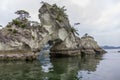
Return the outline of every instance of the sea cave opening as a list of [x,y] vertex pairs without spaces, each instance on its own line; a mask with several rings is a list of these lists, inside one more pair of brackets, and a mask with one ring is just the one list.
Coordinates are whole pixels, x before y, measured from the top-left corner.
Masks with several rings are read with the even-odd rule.
[[60,39],[56,39],[54,40],[50,40],[45,44],[40,52],[39,57],[39,59],[41,59],[49,57],[50,59],[50,50],[56,48],[57,46],[58,45],[62,43],[62,40]]

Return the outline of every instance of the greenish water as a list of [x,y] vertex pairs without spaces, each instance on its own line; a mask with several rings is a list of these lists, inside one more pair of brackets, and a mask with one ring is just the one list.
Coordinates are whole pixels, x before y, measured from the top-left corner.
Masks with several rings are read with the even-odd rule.
[[107,50],[108,52],[107,54],[95,56],[86,56],[82,58],[81,57],[65,58],[61,58],[51,59],[47,56],[42,57],[39,61],[29,62],[0,62],[0,80],[120,80],[120,60],[120,53],[117,53],[118,50]]

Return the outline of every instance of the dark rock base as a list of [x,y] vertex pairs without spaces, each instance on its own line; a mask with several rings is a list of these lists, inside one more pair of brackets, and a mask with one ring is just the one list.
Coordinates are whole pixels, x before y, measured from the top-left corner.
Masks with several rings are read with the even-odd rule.
[[107,52],[105,51],[101,49],[102,50],[98,49],[97,50],[91,49],[84,49],[86,50],[82,49],[66,49],[62,50],[51,50],[50,54],[52,58],[53,57],[70,57],[82,55],[90,55],[103,54]]
[[32,61],[37,59],[38,55],[33,53],[34,52],[29,51],[19,50],[14,51],[16,50],[11,50],[7,51],[0,51],[0,61]]

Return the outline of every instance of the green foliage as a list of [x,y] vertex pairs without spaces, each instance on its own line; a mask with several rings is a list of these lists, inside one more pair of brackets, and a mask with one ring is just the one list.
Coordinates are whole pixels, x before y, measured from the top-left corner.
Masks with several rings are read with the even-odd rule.
[[24,10],[19,10],[14,13],[20,16],[17,18],[21,20],[27,20],[25,19],[30,18],[29,14],[30,13]]
[[65,6],[61,7],[59,7],[55,4],[53,4],[53,9],[58,12],[56,13],[60,16],[62,16],[66,18],[68,17],[66,13],[64,12],[66,11]]
[[24,28],[27,26],[24,24],[23,24],[19,27]]
[[5,27],[10,28],[11,28],[11,25],[8,25]]
[[60,16],[58,15],[56,18],[57,21],[62,22],[62,20]]
[[19,26],[21,23],[21,22],[15,19],[14,21],[13,19],[13,24],[14,24]]
[[80,34],[76,31],[79,31],[74,28],[74,27],[71,27],[70,31],[73,33],[77,34],[78,35]]
[[[26,26],[25,22],[17,20],[16,18],[14,21],[13,19],[13,24],[14,24],[19,27],[23,28],[27,27]],[[8,27],[10,27],[9,25]]]
[[23,10],[19,10],[14,13],[16,14],[28,14],[29,16],[29,13],[27,11]]
[[18,31],[15,29],[13,29],[13,33],[17,33]]
[[8,31],[12,31],[12,29],[7,29]]
[[13,33],[15,33],[19,32],[15,29],[9,29],[11,28],[7,29],[9,31]]

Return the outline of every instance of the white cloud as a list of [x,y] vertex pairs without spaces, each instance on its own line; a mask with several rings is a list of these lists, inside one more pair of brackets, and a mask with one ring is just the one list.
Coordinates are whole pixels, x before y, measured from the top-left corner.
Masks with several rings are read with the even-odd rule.
[[93,23],[97,25],[99,24],[99,25],[103,24],[105,27],[106,25],[104,24],[107,24],[107,25],[110,24],[111,20],[113,23],[113,24],[117,22],[113,20],[117,19],[116,17],[115,19],[113,18],[120,14],[120,3],[116,4],[108,8],[102,12],[100,18],[95,22]]
[[4,0],[1,0],[0,3],[0,10],[5,11],[3,10],[7,10],[7,5],[9,4],[8,1]]
[[90,2],[90,0],[78,0],[80,1],[71,0],[71,2],[78,5],[83,8],[87,6]]

